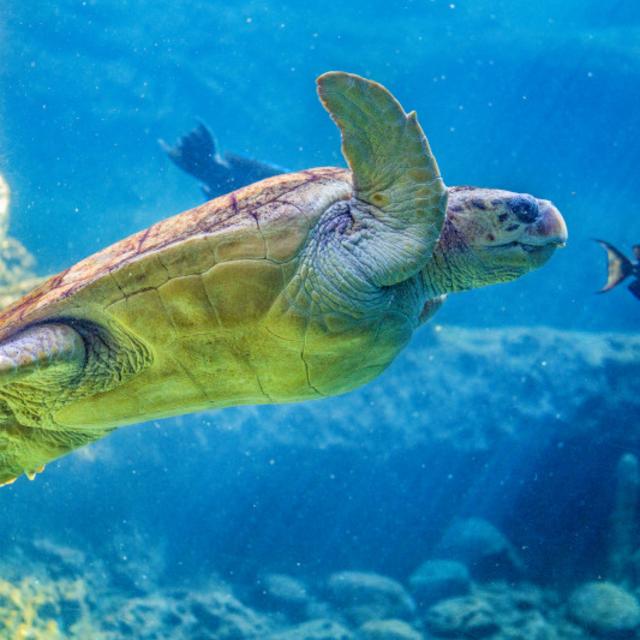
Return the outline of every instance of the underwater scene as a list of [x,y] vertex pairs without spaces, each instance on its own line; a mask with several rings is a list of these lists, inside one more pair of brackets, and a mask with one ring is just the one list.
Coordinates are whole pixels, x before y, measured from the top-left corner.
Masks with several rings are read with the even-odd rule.
[[0,524],[0,640],[119,640],[597,640],[640,638],[640,3],[590,0],[417,0],[323,3],[294,0],[49,0],[0,0]]

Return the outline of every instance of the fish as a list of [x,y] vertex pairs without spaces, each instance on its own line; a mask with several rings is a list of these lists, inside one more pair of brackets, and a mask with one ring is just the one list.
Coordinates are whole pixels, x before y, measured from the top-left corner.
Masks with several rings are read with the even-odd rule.
[[603,240],[595,239],[604,248],[607,253],[608,265],[608,275],[606,285],[597,293],[605,293],[611,290],[628,278],[634,278],[632,282],[627,286],[629,290],[636,298],[640,299],[640,244],[637,244],[632,247],[632,252],[636,261],[634,262],[628,258],[618,249],[611,244]]
[[214,198],[268,177],[288,172],[288,169],[272,164],[228,152],[221,155],[218,151],[216,141],[210,130],[203,122],[199,121],[196,127],[178,139],[177,143],[173,146],[161,139],[158,142],[169,158],[183,171],[199,180],[201,188],[206,200]]

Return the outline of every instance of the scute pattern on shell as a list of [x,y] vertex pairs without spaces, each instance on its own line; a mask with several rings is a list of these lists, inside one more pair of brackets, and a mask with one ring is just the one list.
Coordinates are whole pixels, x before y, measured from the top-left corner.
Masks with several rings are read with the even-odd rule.
[[235,258],[245,232],[258,230],[264,241],[264,258],[277,263],[285,262],[295,256],[305,238],[308,225],[300,224],[307,214],[302,196],[311,188],[321,188],[336,181],[342,183],[345,190],[350,189],[351,175],[346,169],[326,167],[273,177],[220,197],[188,211],[159,222],[104,249],[45,281],[42,285],[0,314],[0,340],[27,324],[48,318],[53,314],[64,314],[65,301],[80,291],[129,265],[158,253],[161,249],[181,244],[199,236],[229,234],[229,241],[216,242],[217,250],[227,254],[215,256],[223,261]]

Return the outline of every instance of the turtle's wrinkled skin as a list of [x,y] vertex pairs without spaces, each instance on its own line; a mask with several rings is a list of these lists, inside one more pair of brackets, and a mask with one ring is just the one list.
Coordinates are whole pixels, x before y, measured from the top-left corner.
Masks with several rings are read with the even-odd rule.
[[343,151],[351,169],[321,168],[268,178],[157,224],[110,247],[55,276],[0,315],[0,481],[8,482],[24,472],[31,475],[48,461],[101,436],[120,425],[210,408],[246,404],[287,402],[331,396],[358,387],[381,373],[407,343],[414,330],[439,307],[447,293],[510,280],[542,265],[567,237],[563,219],[550,202],[499,190],[446,188],[414,113],[408,115],[382,86],[357,76],[333,71],[319,78],[319,96],[343,134]]

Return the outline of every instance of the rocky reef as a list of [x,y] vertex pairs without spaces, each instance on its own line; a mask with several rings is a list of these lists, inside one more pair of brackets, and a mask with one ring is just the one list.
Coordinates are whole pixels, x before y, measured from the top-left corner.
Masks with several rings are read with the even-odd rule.
[[4,177],[0,173],[0,309],[4,307],[39,284],[43,279],[34,273],[35,259],[19,240],[9,233],[10,221],[10,188]]
[[[96,572],[82,572],[82,564],[77,560],[83,558],[83,554],[76,550],[57,546],[45,541],[23,548],[14,548],[11,553],[4,554],[0,567],[0,637],[7,640],[100,640],[107,640],[101,629],[101,625],[96,617],[99,613],[96,609],[96,585],[90,583]],[[56,558],[51,567],[37,560],[44,553]]]
[[636,334],[566,331],[543,327],[465,328],[434,324],[426,326],[386,373],[353,395],[300,405],[229,409],[215,415],[215,422],[228,429],[245,429],[244,438],[272,445],[276,442],[307,448],[340,446],[377,451],[406,450],[416,446],[436,444],[471,453],[491,450],[506,441],[522,442],[534,439],[538,447],[554,439],[571,440],[590,438],[601,444],[614,441],[617,447],[640,448],[640,431],[630,429],[626,420],[612,420],[613,416],[640,415],[640,336]]
[[487,579],[486,566],[474,563],[469,554],[477,558],[503,557],[515,547],[489,523],[478,519],[459,522],[449,535],[451,553],[438,558],[428,558],[403,581],[371,571],[352,570],[313,575],[266,573],[236,583],[212,575],[198,583],[171,582],[168,575],[158,575],[141,585],[137,579],[140,566],[129,563],[130,578],[126,581],[110,559],[43,540],[15,546],[4,555],[0,567],[0,622],[3,638],[44,640],[69,639],[116,640],[135,637],[150,640],[435,640],[455,639],[518,640],[603,640],[640,638],[640,592],[603,580],[589,581],[566,591],[530,583],[524,574],[514,578],[516,567],[504,564]]
[[181,577],[168,567],[166,545],[150,545],[141,534],[116,535],[107,550],[78,549],[43,537],[7,545],[0,561],[0,636],[12,640],[121,640],[129,637],[150,640],[571,640],[637,640],[640,636],[640,587],[635,570],[640,542],[637,531],[640,502],[636,484],[638,460],[632,453],[622,455],[614,475],[612,511],[608,519],[609,561],[606,578],[595,573],[589,579],[558,585],[536,582],[521,557],[522,546],[484,518],[456,518],[443,535],[440,542],[408,575],[388,576],[378,572],[374,558],[368,567],[333,570],[301,568],[298,562],[282,571],[266,570],[242,573],[205,571]]

